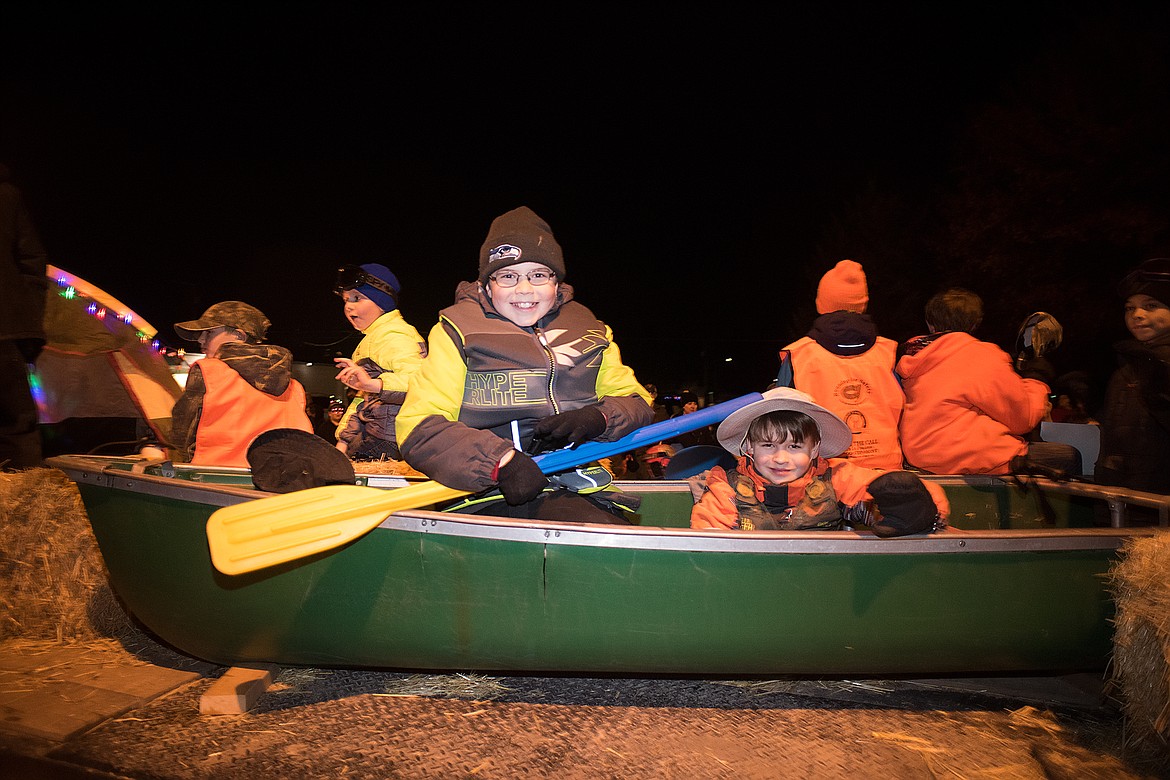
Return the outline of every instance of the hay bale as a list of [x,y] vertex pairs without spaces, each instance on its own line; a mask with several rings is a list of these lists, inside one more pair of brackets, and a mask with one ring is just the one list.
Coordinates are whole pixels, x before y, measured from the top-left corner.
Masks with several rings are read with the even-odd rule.
[[1124,716],[1127,748],[1133,750],[1138,758],[1170,769],[1170,532],[1164,531],[1152,537],[1130,540],[1122,550],[1122,556],[1110,573],[1110,585],[1117,605],[1111,682],[1118,691]]
[[355,461],[351,463],[357,475],[395,476],[416,477],[426,479],[426,475],[412,467],[404,461],[385,458],[375,461]]
[[128,635],[137,631],[109,587],[106,570],[75,484],[59,469],[35,468],[22,471],[0,473],[0,605],[0,639],[50,640],[63,643],[86,642],[96,638]]

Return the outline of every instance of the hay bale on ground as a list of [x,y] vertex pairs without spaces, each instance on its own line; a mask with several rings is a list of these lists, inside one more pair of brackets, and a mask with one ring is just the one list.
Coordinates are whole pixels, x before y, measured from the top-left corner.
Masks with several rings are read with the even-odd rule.
[[1117,604],[1112,671],[1112,682],[1119,691],[1125,722],[1127,748],[1133,750],[1138,758],[1153,762],[1164,768],[1170,768],[1170,532],[1161,532],[1157,536],[1131,540],[1123,547],[1121,560],[1113,568],[1110,575],[1110,586]]
[[103,637],[126,636],[138,632],[109,587],[106,570],[75,484],[59,469],[37,468],[0,474],[0,605],[0,639],[52,640],[64,643],[84,642]]

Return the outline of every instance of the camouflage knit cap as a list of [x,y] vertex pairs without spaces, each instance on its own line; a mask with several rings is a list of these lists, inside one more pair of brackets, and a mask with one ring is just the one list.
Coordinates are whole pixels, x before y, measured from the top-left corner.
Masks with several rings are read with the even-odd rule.
[[257,342],[263,341],[271,323],[263,313],[254,307],[239,301],[228,301],[215,304],[208,308],[198,320],[176,323],[174,327],[177,334],[186,340],[199,341],[200,333],[220,327],[236,328],[247,334],[250,340]]

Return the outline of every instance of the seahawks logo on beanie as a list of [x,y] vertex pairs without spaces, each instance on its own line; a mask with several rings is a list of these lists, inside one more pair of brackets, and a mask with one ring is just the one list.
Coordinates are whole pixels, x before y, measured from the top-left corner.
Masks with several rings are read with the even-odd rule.
[[522,255],[522,251],[519,247],[509,244],[503,244],[490,250],[489,255],[489,265],[495,265],[498,263],[504,265],[514,264],[519,262]]

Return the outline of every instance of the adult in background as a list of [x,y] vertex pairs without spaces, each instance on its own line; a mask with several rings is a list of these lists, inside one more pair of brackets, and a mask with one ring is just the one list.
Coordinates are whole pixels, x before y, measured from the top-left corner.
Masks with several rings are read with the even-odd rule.
[[3,301],[0,305],[0,468],[22,469],[41,465],[42,451],[36,405],[31,393],[28,374],[30,365],[36,361],[46,341],[44,326],[47,257],[25,205],[21,191],[12,181],[9,169],[0,163],[0,297]]
[[1125,323],[1133,338],[1114,345],[1120,365],[1110,379],[1101,416],[1101,446],[1093,477],[1098,483],[1170,495],[1170,258],[1155,258],[1146,261],[1122,280],[1118,291],[1124,302]]
[[518,207],[494,219],[479,253],[478,280],[459,284],[454,305],[443,310],[428,337],[429,353],[414,378],[397,420],[397,439],[406,462],[446,486],[474,493],[499,487],[501,498],[479,506],[479,511],[516,518],[607,523],[626,523],[621,511],[603,503],[601,493],[581,494],[564,490],[544,491],[551,484],[527,452],[596,440],[613,441],[651,422],[650,397],[622,358],[610,328],[578,301],[565,281],[566,267],[562,251],[547,223],[527,207]]
[[906,398],[894,372],[897,344],[894,340],[879,336],[872,318],[866,313],[869,297],[866,277],[862,265],[846,258],[825,273],[819,283],[815,302],[818,314],[806,336],[786,346],[780,353],[780,366],[776,386],[794,388],[805,392],[844,421],[852,433],[852,444],[840,456],[865,467],[895,470],[903,468],[903,457],[898,429]]
[[306,393],[302,385],[291,377],[292,353],[285,348],[264,343],[270,321],[261,311],[239,300],[215,303],[197,320],[177,323],[173,328],[182,339],[197,341],[205,357],[192,365],[182,395],[175,403],[172,413],[172,444],[184,460],[201,465],[248,466],[247,448],[259,434],[275,429],[292,429],[312,433],[313,429],[306,411]]
[[[682,433],[670,439],[666,442],[674,447],[675,451],[694,446],[718,446],[714,426],[705,426],[694,430]],[[679,399],[682,408],[670,417],[672,419],[697,412],[699,408],[699,398],[693,391],[683,390],[680,394]]]

